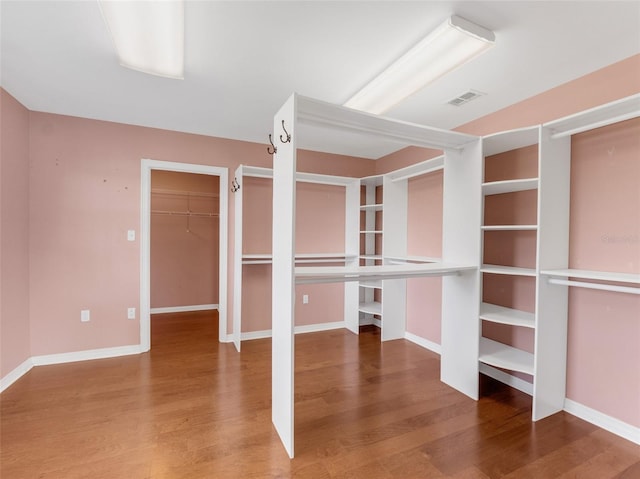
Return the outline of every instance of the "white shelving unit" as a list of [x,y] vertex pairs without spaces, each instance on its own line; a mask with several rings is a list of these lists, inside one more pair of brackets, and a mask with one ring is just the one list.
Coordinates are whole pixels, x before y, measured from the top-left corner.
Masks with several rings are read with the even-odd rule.
[[[242,297],[243,265],[264,265],[273,263],[273,253],[243,253],[243,232],[244,178],[249,177],[269,179],[273,179],[273,169],[240,165],[235,172],[235,178],[241,187],[234,193],[235,207],[234,291],[233,304],[233,338],[236,348],[240,352],[241,342],[242,314]],[[358,178],[296,172],[296,181],[345,187],[346,193],[345,220],[345,252],[317,253],[296,253],[294,257],[294,265],[334,263],[349,265],[357,265],[358,255],[357,207],[358,199]],[[354,332],[358,332],[357,313],[357,289],[351,284],[345,284],[345,312],[344,317],[347,328]]]

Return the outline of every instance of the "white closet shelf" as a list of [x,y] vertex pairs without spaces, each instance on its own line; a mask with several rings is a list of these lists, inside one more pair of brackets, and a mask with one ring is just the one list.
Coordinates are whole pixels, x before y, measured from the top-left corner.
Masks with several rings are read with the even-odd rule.
[[516,326],[531,328],[535,328],[535,315],[532,313],[483,302],[480,309],[480,319],[492,322]]
[[380,230],[364,230],[359,232],[361,233],[359,234],[380,234],[384,233]]
[[[345,186],[359,180],[357,178],[327,175],[313,173],[299,172],[296,172],[296,181],[339,186]],[[273,170],[269,168],[241,165],[241,177],[267,178],[273,178]]]
[[533,231],[537,230],[537,225],[487,225],[480,228],[485,231]]
[[529,268],[516,267],[499,265],[483,264],[481,267],[480,271],[484,273],[498,274],[520,276],[528,276],[535,277],[536,273],[535,269]]
[[524,179],[504,180],[503,181],[487,182],[482,184],[482,191],[484,195],[494,195],[529,190],[537,189],[539,184],[538,178],[528,178]]
[[373,211],[382,211],[383,209],[383,204],[371,204],[367,205],[361,205],[360,208],[361,210],[366,211],[368,210]]
[[444,169],[444,156],[442,155],[404,168],[402,168],[388,174],[388,176],[392,182],[405,180],[430,173],[436,171]]
[[427,264],[415,264],[368,266],[302,267],[295,267],[295,279],[297,284],[323,283],[344,282],[366,280],[408,279],[414,277],[437,276],[455,275],[466,271],[477,270],[476,266],[445,263],[431,263]]
[[381,280],[367,280],[363,281],[360,281],[359,286],[365,288],[378,289],[382,289],[382,284]]
[[384,259],[388,261],[390,265],[391,264],[396,264],[419,263],[433,263],[442,262],[442,258],[431,257],[421,256],[384,256]]
[[601,127],[640,116],[640,94],[636,94],[631,96],[569,116],[544,124],[543,127],[551,129],[551,139],[561,138],[596,128]]
[[479,361],[488,365],[508,370],[521,372],[532,375],[534,374],[534,355],[525,351],[504,344],[487,338],[482,337],[480,340],[480,348]]
[[537,144],[539,140],[539,130],[538,126],[528,127],[501,132],[483,137],[483,155],[486,157]]
[[384,259],[382,255],[361,255],[360,254],[359,259],[368,260],[382,260]]
[[382,307],[381,303],[377,302],[368,302],[364,303],[360,303],[359,306],[359,311],[364,313],[380,315],[382,314]]
[[[295,262],[299,264],[308,263],[327,263],[342,262],[355,259],[359,256],[343,253],[302,253],[295,255]],[[272,254],[268,253],[263,254],[242,254],[242,264],[268,264],[272,262]]]

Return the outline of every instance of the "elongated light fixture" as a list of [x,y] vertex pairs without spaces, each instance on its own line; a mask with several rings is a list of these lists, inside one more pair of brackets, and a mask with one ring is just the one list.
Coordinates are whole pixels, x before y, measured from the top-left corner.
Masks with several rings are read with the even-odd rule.
[[150,74],[179,79],[184,78],[184,4],[182,0],[139,0],[133,1],[99,0],[101,11],[112,37],[122,66]]
[[493,32],[455,15],[449,18],[440,26],[392,64],[343,105],[348,107],[377,114],[382,113],[431,82],[469,61],[492,47],[496,38]]

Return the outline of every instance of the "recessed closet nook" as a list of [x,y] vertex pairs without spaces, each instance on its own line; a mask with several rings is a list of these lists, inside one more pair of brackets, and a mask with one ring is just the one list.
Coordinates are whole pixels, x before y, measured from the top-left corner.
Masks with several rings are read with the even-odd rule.
[[[425,298],[417,299],[422,285],[429,284],[426,300],[434,303],[428,312],[441,310],[441,381],[477,400],[481,372],[531,394],[533,422],[570,407],[567,397],[567,356],[574,363],[586,362],[593,368],[607,368],[613,359],[597,356],[597,348],[607,337],[596,338],[593,357],[581,357],[567,347],[568,336],[585,333],[568,329],[568,321],[592,321],[592,315],[581,309],[590,308],[613,330],[622,322],[636,321],[640,287],[638,235],[640,208],[638,145],[640,94],[547,123],[481,137],[406,123],[352,110],[293,94],[275,115],[273,169],[240,166],[234,174],[240,187],[234,195],[236,222],[233,332],[237,349],[258,316],[263,315],[272,323],[272,421],[289,455],[294,457],[294,331],[304,331],[305,325],[325,322],[330,327],[345,327],[357,335],[360,324],[380,325],[382,341],[410,337],[406,329],[409,311],[416,321],[416,305],[425,305]],[[399,148],[410,145],[441,150],[443,155],[386,174],[358,179],[296,172],[296,146],[300,135],[314,128],[329,131],[343,131],[364,142],[372,138],[396,142]],[[305,313],[306,300],[327,302],[326,318],[309,318]],[[639,378],[627,378],[616,395],[640,394]],[[255,310],[254,304],[270,304],[272,310]]]

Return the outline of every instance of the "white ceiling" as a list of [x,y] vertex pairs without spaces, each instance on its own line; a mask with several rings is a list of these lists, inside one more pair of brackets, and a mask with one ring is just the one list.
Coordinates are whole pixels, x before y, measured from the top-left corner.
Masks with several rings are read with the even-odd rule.
[[[265,143],[272,126],[273,115],[292,92],[340,104],[451,14],[456,14],[494,31],[497,43],[489,52],[432,84],[387,112],[386,116],[441,128],[453,128],[640,52],[640,1],[409,1],[316,1],[248,2],[188,1],[185,8],[186,24],[185,80],[174,80],[146,75],[120,67],[96,1],[13,1],[1,0],[1,85],[29,109],[34,110]],[[310,133],[299,147],[376,158],[398,149],[399,145],[357,141],[331,132]],[[471,88],[488,94],[461,107],[450,106],[446,102]]]

